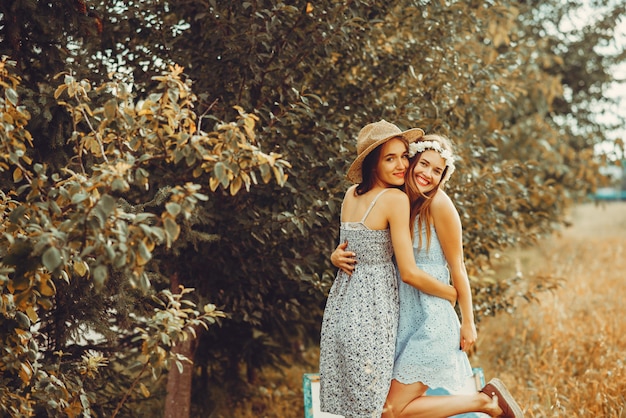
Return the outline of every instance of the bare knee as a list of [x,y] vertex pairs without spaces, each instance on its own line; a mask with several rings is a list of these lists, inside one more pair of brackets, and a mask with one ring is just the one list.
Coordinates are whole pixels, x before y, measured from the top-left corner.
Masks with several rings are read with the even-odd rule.
[[410,403],[424,394],[428,388],[420,382],[409,384],[403,384],[394,379],[391,384],[386,401],[382,418],[400,418],[406,408]]
[[398,415],[394,409],[393,404],[387,401],[384,406],[383,411],[381,418],[397,418]]

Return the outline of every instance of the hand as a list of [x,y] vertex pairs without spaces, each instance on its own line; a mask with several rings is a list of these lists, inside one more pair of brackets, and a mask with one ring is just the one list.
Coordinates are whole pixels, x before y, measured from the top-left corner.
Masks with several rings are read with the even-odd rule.
[[336,248],[331,255],[331,261],[334,266],[340,269],[344,272],[350,276],[353,272],[357,263],[356,258],[356,254],[350,251],[346,251],[348,244],[347,240],[344,242],[339,244]]
[[472,321],[467,322],[463,321],[460,332],[461,336],[460,347],[462,351],[467,352],[472,348],[476,341],[477,337],[477,333],[475,323]]

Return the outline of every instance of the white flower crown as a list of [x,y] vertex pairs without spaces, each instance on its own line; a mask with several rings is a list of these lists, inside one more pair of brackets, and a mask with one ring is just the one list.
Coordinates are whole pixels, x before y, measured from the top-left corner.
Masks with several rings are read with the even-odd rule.
[[442,181],[443,182],[447,181],[450,177],[452,173],[455,169],[454,160],[455,159],[452,153],[448,150],[444,149],[440,143],[436,141],[417,141],[419,142],[410,143],[408,153],[410,158],[414,157],[418,152],[421,153],[427,150],[433,150],[439,153],[444,160],[446,165],[448,169],[446,176]]

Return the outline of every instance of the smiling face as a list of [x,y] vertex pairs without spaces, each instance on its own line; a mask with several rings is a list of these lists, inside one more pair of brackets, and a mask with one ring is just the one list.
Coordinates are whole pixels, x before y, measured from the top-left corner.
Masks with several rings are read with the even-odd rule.
[[413,169],[412,173],[416,186],[422,194],[425,194],[438,186],[441,181],[446,166],[446,162],[439,152],[432,150],[425,150],[420,156]]
[[380,155],[376,169],[377,182],[384,187],[392,187],[403,186],[405,179],[405,174],[409,164],[408,157],[408,152],[406,143],[400,139],[395,138],[388,141],[381,146]]

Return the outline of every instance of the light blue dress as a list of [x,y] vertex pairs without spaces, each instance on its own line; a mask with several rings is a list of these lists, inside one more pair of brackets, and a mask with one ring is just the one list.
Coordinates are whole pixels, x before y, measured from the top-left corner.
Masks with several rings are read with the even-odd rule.
[[[467,355],[460,348],[460,321],[451,303],[442,298],[426,294],[403,282],[398,274],[399,308],[400,310],[393,377],[403,384],[421,382],[431,388],[442,388],[452,393],[461,391],[467,378],[473,374]],[[422,229],[422,248],[418,248],[419,242],[418,236],[414,236],[414,252],[417,266],[445,284],[450,284],[450,275],[445,257],[434,227],[430,226],[431,230],[430,245],[427,250],[426,230]],[[417,234],[418,224],[416,219],[415,228]]]

